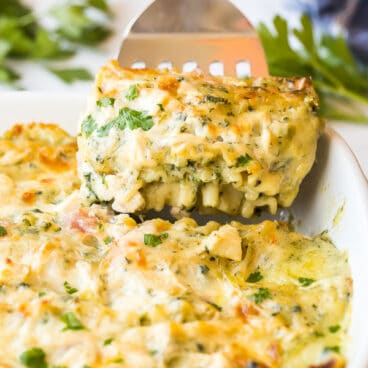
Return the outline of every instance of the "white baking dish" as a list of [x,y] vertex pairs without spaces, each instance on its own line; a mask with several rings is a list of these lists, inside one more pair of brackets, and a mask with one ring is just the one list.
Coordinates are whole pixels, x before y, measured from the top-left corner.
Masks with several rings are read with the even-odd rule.
[[[368,367],[368,185],[354,156],[344,141],[333,130],[329,130],[320,140],[316,164],[304,182],[299,195],[291,210],[298,230],[309,235],[313,235],[327,229],[330,236],[338,248],[347,250],[350,258],[354,287],[350,350],[348,355],[349,361],[348,368],[363,368]],[[0,98],[0,131],[3,131],[15,123],[20,122],[40,121],[57,123],[71,133],[76,133],[78,118],[85,105],[85,96],[78,94],[51,94],[27,92],[3,93]]]

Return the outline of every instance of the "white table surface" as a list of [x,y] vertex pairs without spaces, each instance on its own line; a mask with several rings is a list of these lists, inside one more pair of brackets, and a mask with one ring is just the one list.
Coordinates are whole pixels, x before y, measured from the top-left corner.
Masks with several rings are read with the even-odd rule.
[[[96,72],[100,66],[110,59],[117,56],[121,40],[127,26],[152,0],[110,0],[115,15],[112,24],[116,34],[102,45],[98,51],[94,50],[83,48],[72,58],[65,62],[54,64],[61,67],[70,66],[82,66],[90,69],[92,73]],[[50,93],[67,92],[79,92],[87,96],[88,92],[91,88],[91,82],[77,82],[71,85],[66,84],[62,82],[56,77],[49,73],[40,65],[21,62],[18,62],[13,65],[23,76],[21,83],[24,88],[30,91],[46,91]],[[282,7],[286,0],[260,0],[254,1],[236,0],[232,0],[247,16],[256,26],[261,20],[268,23],[272,20],[274,13],[281,13],[287,16],[288,20],[294,23],[298,22],[299,15],[295,12],[296,10],[289,7]],[[366,176],[368,176],[368,125],[362,125],[347,123],[333,123],[328,123],[343,136],[357,157],[362,168]],[[35,9],[37,13],[43,14],[47,8],[58,2],[57,0],[24,0]],[[0,90],[7,90],[10,88],[5,86],[0,86]]]

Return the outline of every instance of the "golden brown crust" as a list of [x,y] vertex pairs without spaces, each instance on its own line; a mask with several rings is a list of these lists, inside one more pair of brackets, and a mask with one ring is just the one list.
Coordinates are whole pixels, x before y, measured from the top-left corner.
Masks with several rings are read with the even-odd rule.
[[[102,67],[97,76],[94,94],[90,102],[81,125],[78,141],[80,152],[81,193],[86,202],[111,201],[114,210],[125,213],[143,212],[152,209],[159,211],[167,204],[176,210],[197,208],[206,212],[215,210],[250,217],[257,208],[266,208],[274,214],[278,206],[287,207],[291,205],[298,191],[300,183],[313,164],[318,137],[323,125],[315,112],[318,107],[318,98],[309,78],[281,78],[275,77],[240,79],[207,75],[200,72],[183,73],[176,70],[171,71],[151,69],[138,70],[120,67],[115,60]],[[148,125],[141,127],[142,117],[148,119]]]
[[19,205],[26,205],[33,206],[59,200],[79,187],[79,182],[76,170],[76,156],[77,148],[76,139],[71,136],[57,125],[48,123],[33,123],[27,124],[16,124],[0,137],[0,169],[2,190],[7,192],[6,201],[10,204],[13,199],[15,207],[19,200]]

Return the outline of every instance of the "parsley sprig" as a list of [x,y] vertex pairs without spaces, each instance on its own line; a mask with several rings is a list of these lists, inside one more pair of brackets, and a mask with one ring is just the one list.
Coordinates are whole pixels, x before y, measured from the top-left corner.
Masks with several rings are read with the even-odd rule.
[[268,288],[259,288],[257,292],[249,296],[248,297],[249,300],[253,300],[256,304],[261,304],[264,300],[269,299],[271,298],[271,294]]
[[[0,82],[14,85],[21,76],[12,68],[13,60],[17,59],[29,61],[40,61],[55,75],[68,84],[78,80],[88,80],[93,78],[85,68],[56,68],[51,66],[50,61],[67,58],[74,55],[79,45],[88,46],[95,46],[111,34],[111,30],[107,25],[112,14],[105,0],[67,0],[58,3],[57,7],[52,9],[47,13],[40,16],[46,16],[56,25],[54,30],[43,26],[30,7],[26,6],[21,0],[0,0]],[[99,17],[92,17],[89,13],[95,13]]]
[[[134,130],[140,128],[145,131],[149,130],[153,127],[154,123],[152,116],[149,115],[147,111],[140,111],[128,108],[129,107],[123,107],[119,112],[118,116],[104,125],[100,127],[97,131],[98,136],[103,137],[108,136],[111,129],[115,127],[120,130],[123,130],[128,127],[130,130]],[[82,130],[88,137],[95,130],[97,126],[92,117],[89,114],[86,119],[82,123]]]
[[[302,15],[300,27],[291,29],[285,19],[278,15],[273,20],[274,30],[269,29],[265,24],[260,24],[258,30],[266,55],[271,75],[286,77],[299,76],[311,76],[313,84],[320,96],[321,104],[320,114],[328,118],[339,120],[346,120],[361,123],[368,123],[368,117],[362,110],[362,105],[368,106],[368,70],[356,62],[342,34],[335,36],[323,34],[318,38],[315,34],[312,21],[307,15]],[[296,42],[292,44],[291,39]]]
[[73,312],[65,312],[61,317],[61,321],[65,323],[65,326],[62,331],[73,330],[80,330],[85,329],[84,325],[81,322],[75,315]]
[[144,234],[144,244],[147,246],[151,247],[155,247],[161,244],[162,244],[163,240],[167,239],[168,237],[168,233],[162,233],[161,235],[149,234]]
[[38,348],[32,348],[26,351],[25,351],[20,355],[19,359],[21,364],[26,367],[31,368],[47,368],[46,358],[46,354],[45,353],[42,349]]
[[66,292],[71,295],[78,292],[78,289],[74,287],[69,283],[66,281],[65,280],[64,285],[63,283]]

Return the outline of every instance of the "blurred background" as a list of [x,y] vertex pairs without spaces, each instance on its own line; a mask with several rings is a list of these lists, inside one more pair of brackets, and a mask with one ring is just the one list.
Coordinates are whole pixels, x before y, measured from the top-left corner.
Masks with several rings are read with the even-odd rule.
[[[329,120],[343,122],[333,126],[345,137],[359,157],[362,165],[368,170],[368,0],[231,0],[244,13],[257,30],[265,51],[271,75],[290,76],[311,76],[321,99],[320,113]],[[147,0],[0,0],[0,91],[16,91],[79,92],[86,95],[91,87],[95,73],[107,60],[117,57],[126,27],[152,2]]]
[[[18,88],[30,90],[89,90],[88,73],[76,73],[65,80],[55,73],[50,73],[50,69],[85,69],[92,75],[108,59],[117,55],[124,31],[129,22],[149,4],[149,0],[0,0],[0,89]],[[368,0],[233,0],[232,2],[239,7],[256,27],[262,22],[270,27],[275,16],[279,14],[286,19],[289,27],[297,27],[302,13],[309,14],[317,34],[324,33],[335,35],[343,34],[357,62],[364,64],[368,63]],[[44,35],[40,35],[44,30],[51,40]],[[38,40],[36,45],[34,38]]]

